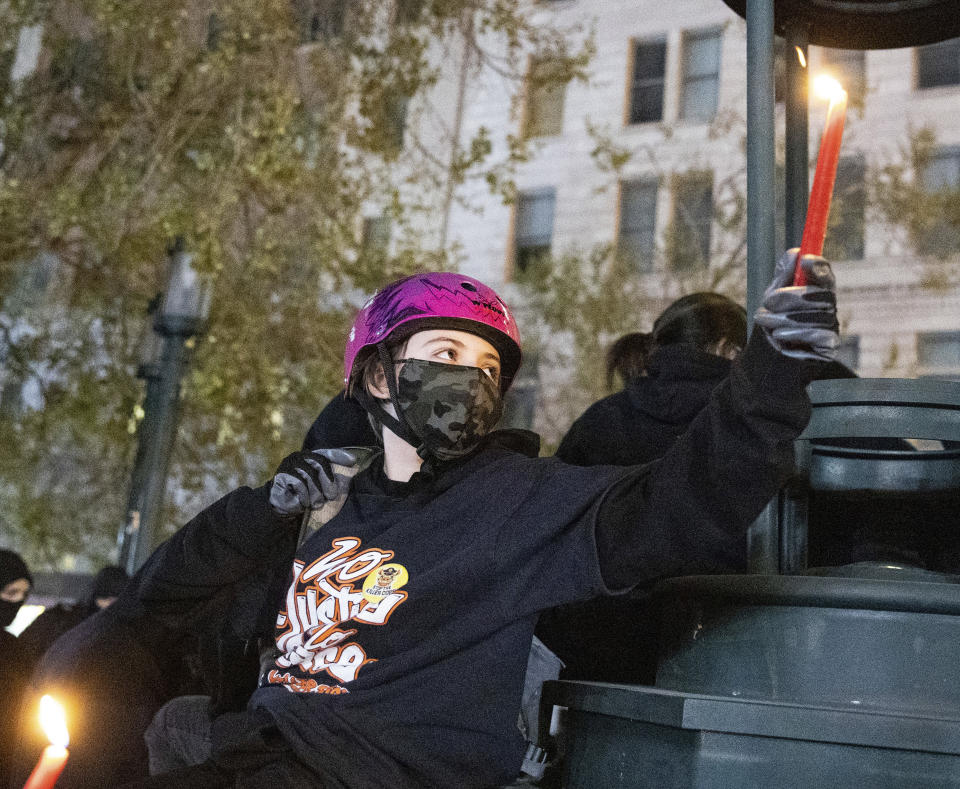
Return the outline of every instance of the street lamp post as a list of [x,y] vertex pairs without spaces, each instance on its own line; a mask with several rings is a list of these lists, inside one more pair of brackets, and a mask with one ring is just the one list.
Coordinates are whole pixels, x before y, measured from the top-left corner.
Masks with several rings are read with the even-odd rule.
[[169,253],[169,276],[166,290],[151,312],[152,324],[145,333],[138,375],[146,381],[143,419],[139,429],[138,444],[132,475],[125,523],[121,533],[120,563],[131,575],[145,562],[153,547],[154,535],[164,497],[171,453],[175,438],[179,413],[180,384],[188,359],[187,345],[190,338],[201,332],[209,311],[209,283],[194,270],[191,255],[185,251],[182,239],[178,238]]

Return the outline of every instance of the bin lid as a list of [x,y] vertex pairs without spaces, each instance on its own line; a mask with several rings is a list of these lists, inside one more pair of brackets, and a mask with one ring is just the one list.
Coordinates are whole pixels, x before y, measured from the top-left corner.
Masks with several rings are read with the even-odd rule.
[[677,729],[723,732],[733,734],[910,750],[956,755],[960,754],[960,720],[947,716],[933,717],[911,714],[759,700],[749,700],[673,691],[650,687],[564,680],[544,682],[542,698],[545,704],[562,706],[574,711],[586,712],[627,721],[636,721]]
[[[784,36],[789,26],[795,24],[807,29],[809,43],[821,46],[850,49],[886,49],[929,44],[960,36],[960,15],[956,0],[774,0],[775,26],[777,34]],[[746,16],[746,0],[723,0],[727,5],[742,17]]]
[[[832,577],[772,575],[702,575],[672,578],[660,582],[651,590],[652,598],[662,604],[676,598],[692,598],[710,601],[712,605],[791,606],[908,612],[960,616],[960,584],[952,582],[931,582],[916,580],[891,580],[863,577]],[[941,576],[941,580],[953,580],[956,576]]]

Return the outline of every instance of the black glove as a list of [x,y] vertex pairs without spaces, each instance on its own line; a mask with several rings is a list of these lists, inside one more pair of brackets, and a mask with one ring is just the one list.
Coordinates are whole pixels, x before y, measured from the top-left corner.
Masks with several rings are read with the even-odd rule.
[[835,358],[840,341],[834,289],[835,281],[830,265],[823,257],[804,254],[801,264],[808,283],[804,286],[792,286],[797,249],[791,249],[784,253],[776,265],[774,279],[764,294],[762,305],[756,312],[755,323],[761,327],[769,341],[781,353],[792,358],[831,361]]
[[320,449],[309,452],[300,451],[287,456],[280,464],[273,480],[269,501],[274,510],[282,515],[289,516],[301,514],[307,510],[319,508],[324,502],[333,500],[347,489],[351,478],[335,474],[332,463],[349,466],[357,462],[357,456],[345,449]]

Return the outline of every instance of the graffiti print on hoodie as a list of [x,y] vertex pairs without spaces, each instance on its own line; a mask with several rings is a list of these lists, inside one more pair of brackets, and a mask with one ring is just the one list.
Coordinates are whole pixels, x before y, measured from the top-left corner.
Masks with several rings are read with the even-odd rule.
[[[282,685],[292,692],[338,695],[349,692],[341,683],[348,683],[355,679],[362,667],[375,660],[354,637],[358,631],[351,623],[379,626],[385,625],[394,611],[407,599],[407,593],[400,590],[410,578],[404,565],[389,562],[394,552],[363,547],[358,537],[344,537],[333,540],[331,550],[307,565],[301,561],[293,562],[293,580],[288,590],[284,607],[278,614],[276,644],[279,654],[266,678],[268,683]],[[328,684],[331,679],[338,684]]]

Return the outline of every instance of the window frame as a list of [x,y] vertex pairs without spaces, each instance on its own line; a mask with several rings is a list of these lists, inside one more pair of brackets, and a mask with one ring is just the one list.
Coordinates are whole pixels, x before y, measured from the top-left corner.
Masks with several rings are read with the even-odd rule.
[[[536,249],[534,255],[539,256],[551,253],[556,215],[556,187],[548,186],[527,190],[518,191],[514,205],[511,242],[512,252],[510,258],[512,279],[522,279],[529,271],[533,256],[521,265],[521,256],[524,251]],[[550,197],[550,226],[546,232],[536,233],[529,232],[521,236],[521,226],[523,206],[523,202],[540,199]],[[546,239],[547,243],[521,243],[521,241],[537,242]]]
[[[710,254],[713,238],[713,226],[715,209],[714,192],[716,185],[714,172],[710,170],[691,170],[674,174],[671,183],[671,232],[676,236],[682,232],[681,227],[696,231],[696,236],[693,240],[697,247],[698,259],[686,259],[678,256],[678,242],[674,242],[672,252],[668,261],[671,270],[678,272],[687,272],[710,269]],[[700,195],[707,194],[709,198],[709,221],[698,221],[694,227],[683,217],[681,211],[685,203],[680,197],[687,184],[696,180],[701,180],[704,187],[709,180],[709,189],[703,188]],[[707,233],[700,232],[705,226]]]
[[[636,126],[648,123],[659,123],[664,121],[664,109],[666,101],[666,83],[668,48],[667,36],[663,35],[630,39],[630,53],[627,77],[627,97],[624,124],[628,126]],[[646,119],[634,119],[635,100],[640,82],[646,83],[641,88],[648,88],[659,83],[660,91],[660,103],[658,117]],[[640,80],[637,76],[638,55],[640,48],[650,46],[662,46],[663,52],[663,67],[659,80],[652,77],[646,77]]]
[[[647,273],[653,270],[656,250],[656,226],[660,184],[660,179],[654,176],[639,176],[618,181],[618,203],[616,237],[616,254],[621,261],[629,263],[631,270],[637,273]],[[651,190],[652,194],[649,216],[641,218],[650,221],[642,223],[625,223],[626,215],[624,209],[627,204],[626,193],[631,188]],[[639,257],[632,256],[624,244],[625,237],[635,238],[642,244],[646,235],[649,235],[648,253],[641,252]]]
[[[954,38],[914,49],[914,89],[920,91],[955,88],[960,86],[960,38]],[[948,82],[937,82],[933,84],[921,84],[923,73],[922,59],[924,52],[931,52],[934,48],[949,47],[955,49],[957,76],[956,81]]]
[[[918,368],[922,371],[923,377],[930,377],[960,379],[960,330],[943,330],[939,331],[921,331],[916,334],[916,358]],[[939,364],[923,358],[924,340],[942,340],[956,345],[956,364]]]
[[[526,76],[524,82],[524,105],[521,128],[521,135],[524,140],[551,138],[562,135],[565,110],[567,82],[549,87],[534,85],[534,77],[537,69],[550,61],[531,57],[528,62]],[[542,107],[544,102],[553,100],[555,94],[559,95],[558,107],[553,110],[553,115],[549,116],[542,112],[536,112],[537,108]],[[551,124],[547,129],[543,120],[545,117],[549,121],[555,121],[555,127]],[[534,123],[539,125],[533,130]]]
[[[960,145],[942,145],[934,148],[926,169],[918,173],[921,188],[926,196],[935,203],[941,200],[953,201],[955,193],[960,193]],[[915,239],[915,249],[921,255],[943,256],[960,253],[960,227],[950,224],[944,217],[928,229],[924,235]],[[929,186],[927,182],[930,165],[939,158],[953,161],[954,182],[936,187]]]
[[[719,106],[720,81],[722,66],[723,27],[711,27],[684,31],[682,37],[680,64],[680,85],[677,110],[677,116],[679,120],[691,123],[710,123],[716,116]],[[688,70],[688,58],[691,42],[707,40],[714,37],[717,41],[716,63],[715,71],[691,76]],[[715,89],[713,93],[713,105],[709,114],[690,114],[686,105],[690,85],[695,82],[700,82],[708,79],[715,80]]]

